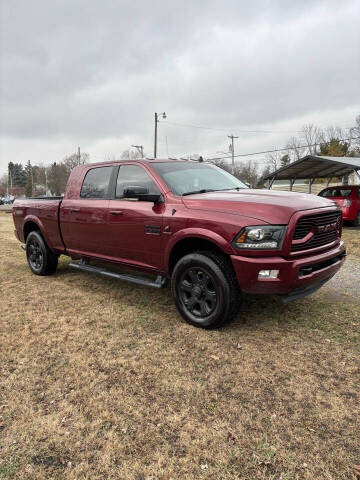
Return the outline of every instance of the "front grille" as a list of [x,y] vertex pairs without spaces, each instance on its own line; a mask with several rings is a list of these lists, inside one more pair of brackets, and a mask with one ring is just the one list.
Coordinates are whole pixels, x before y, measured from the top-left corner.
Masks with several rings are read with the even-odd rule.
[[[326,213],[301,217],[298,221],[294,233],[293,240],[300,240],[305,237],[310,233],[314,234],[306,241],[292,244],[291,249],[292,252],[311,249],[323,246],[331,243],[339,238],[339,231],[341,224],[341,220],[342,216],[341,212],[329,212],[331,213]],[[331,229],[327,226],[335,224],[336,223],[336,229]],[[318,231],[320,230],[325,227],[325,231]]]

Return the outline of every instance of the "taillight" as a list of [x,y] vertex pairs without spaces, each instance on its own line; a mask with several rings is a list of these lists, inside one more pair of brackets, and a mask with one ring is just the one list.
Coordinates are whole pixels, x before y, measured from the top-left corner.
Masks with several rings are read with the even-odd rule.
[[349,199],[345,199],[343,203],[343,207],[350,207],[352,203],[353,202]]

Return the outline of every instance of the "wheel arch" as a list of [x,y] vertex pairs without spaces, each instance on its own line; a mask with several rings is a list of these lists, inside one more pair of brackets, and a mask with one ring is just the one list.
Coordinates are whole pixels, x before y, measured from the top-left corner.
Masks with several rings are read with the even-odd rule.
[[33,220],[29,220],[24,223],[23,231],[24,241],[26,242],[28,235],[33,231],[40,231],[41,233],[41,230],[38,224]]
[[178,260],[184,256],[190,253],[201,250],[207,250],[224,255],[228,254],[227,250],[228,244],[223,238],[218,235],[213,234],[211,237],[207,235],[193,232],[193,233],[188,232],[188,235],[183,235],[171,244],[168,249],[166,257],[166,264],[169,275],[171,275],[174,268]]
[[46,233],[44,227],[41,222],[37,217],[33,216],[27,216],[25,219],[23,229],[24,242],[26,243],[27,238],[29,234],[33,231],[39,231],[49,248],[52,250],[52,246]]

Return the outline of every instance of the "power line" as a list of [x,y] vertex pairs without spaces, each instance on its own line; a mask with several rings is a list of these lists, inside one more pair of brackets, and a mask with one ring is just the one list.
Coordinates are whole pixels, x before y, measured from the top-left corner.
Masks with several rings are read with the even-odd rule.
[[[241,157],[258,155],[262,154],[279,152],[292,150],[292,148],[283,148],[279,149],[276,149],[264,151],[247,153],[245,154],[239,154],[233,156],[235,157]],[[306,148],[315,146],[315,147],[319,145],[319,143],[314,143],[316,144],[303,145],[295,147],[298,149],[302,148]],[[221,157],[217,157],[206,159],[209,160],[219,160],[223,159],[232,158],[232,156],[225,156]],[[360,136],[356,137],[354,137],[342,139],[341,141],[345,141],[352,140],[360,138]]]

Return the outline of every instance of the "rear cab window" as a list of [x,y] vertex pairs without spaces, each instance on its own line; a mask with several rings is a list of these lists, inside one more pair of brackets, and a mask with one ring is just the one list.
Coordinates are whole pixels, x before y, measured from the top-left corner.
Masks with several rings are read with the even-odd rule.
[[113,169],[113,166],[107,166],[105,167],[96,167],[89,170],[86,174],[82,185],[80,194],[80,198],[97,199],[104,199],[108,198],[110,180]]

